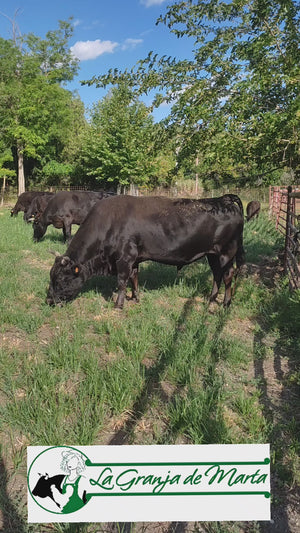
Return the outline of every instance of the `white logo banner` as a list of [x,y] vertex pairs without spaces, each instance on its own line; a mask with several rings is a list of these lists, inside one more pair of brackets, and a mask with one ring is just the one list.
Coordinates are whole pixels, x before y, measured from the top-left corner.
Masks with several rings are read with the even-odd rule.
[[171,521],[239,521],[270,520],[270,452],[268,444],[245,444],[241,445],[182,445],[120,446],[78,446],[28,447],[28,519],[29,523],[70,522],[126,522]]

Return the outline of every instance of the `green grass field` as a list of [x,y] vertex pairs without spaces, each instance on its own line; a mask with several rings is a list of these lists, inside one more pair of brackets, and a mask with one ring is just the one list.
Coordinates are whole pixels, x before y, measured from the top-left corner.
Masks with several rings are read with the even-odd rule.
[[[52,531],[66,533],[112,531],[109,525],[28,525],[26,521],[26,449],[27,445],[150,444],[271,443],[272,463],[272,507],[275,517],[293,533],[294,508],[291,497],[299,484],[299,420],[297,416],[297,389],[300,380],[296,359],[300,352],[299,326],[300,320],[300,293],[290,293],[278,259],[283,240],[265,215],[244,227],[248,270],[238,282],[231,309],[223,310],[221,293],[216,304],[208,305],[207,298],[212,286],[212,275],[205,261],[184,268],[178,277],[175,268],[149,263],[142,265],[140,276],[141,296],[139,305],[127,301],[122,312],[113,309],[116,278],[93,278],[74,301],[61,308],[50,308],[45,302],[50,269],[55,259],[48,251],[55,250],[61,253],[66,249],[60,231],[49,228],[42,243],[32,243],[32,226],[23,223],[22,215],[11,219],[7,207],[0,210],[0,396],[0,531],[7,533],[45,532]],[[262,523],[198,523],[189,525],[189,531],[214,533],[271,531]],[[148,524],[132,525],[125,531],[151,531]],[[172,531],[167,523],[159,531]]]

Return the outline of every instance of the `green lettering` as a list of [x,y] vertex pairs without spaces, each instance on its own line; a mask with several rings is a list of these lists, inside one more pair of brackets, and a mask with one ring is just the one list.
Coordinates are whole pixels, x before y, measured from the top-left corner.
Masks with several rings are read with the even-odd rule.
[[268,476],[267,474],[264,474],[260,476],[256,483],[258,484],[261,483],[265,483]]
[[[222,482],[224,478],[230,474],[231,474],[230,479],[230,481],[235,474],[236,474],[237,470],[236,468],[233,468],[229,470],[229,471],[225,473],[224,470],[221,469],[219,465],[214,465],[208,469],[205,473],[206,476],[213,474],[208,483],[210,486],[216,479],[218,483]],[[219,476],[218,480],[217,476]],[[215,472],[213,471],[216,470]]]
[[257,483],[257,480],[254,478],[257,478],[260,472],[260,469],[259,469],[253,474],[245,476],[246,479],[245,479],[244,483],[246,483],[249,479],[252,484]]
[[[190,475],[186,477],[186,478],[183,483],[184,485],[189,484],[193,485],[194,483],[194,476],[195,478],[197,471],[198,473],[198,468],[196,468],[193,473],[193,474]],[[200,477],[202,477],[201,475]]]
[[[119,475],[116,480],[116,484],[120,487],[122,491],[126,491],[130,489],[134,483],[135,483],[136,479],[135,477],[129,477],[131,476],[128,474],[134,473],[138,474],[137,473],[139,472],[135,469],[129,469],[119,474]],[[121,478],[124,476],[124,479]],[[126,478],[128,477],[129,479]]]
[[202,475],[203,474],[199,474],[199,475],[195,477],[194,481],[194,485],[200,484],[201,483]]
[[233,477],[232,475],[229,481],[228,480],[228,485],[231,486],[238,483],[245,483],[246,481],[246,480],[244,481],[245,474],[241,474],[236,477],[238,478],[232,479]]
[[154,483],[153,482],[153,475],[150,475],[146,476],[143,482],[143,485],[150,484]]
[[[106,467],[100,474],[97,480],[91,479],[89,480],[91,485],[94,486],[96,485],[103,489],[108,490],[112,490],[114,487],[114,485],[106,487],[105,485],[111,485],[113,480],[112,470],[108,467]],[[109,471],[111,475],[107,475],[103,480],[101,479],[107,471]]]
[[162,492],[162,491],[168,483],[171,485],[179,483],[181,475],[176,475],[172,478],[169,476],[170,472],[169,470],[166,479],[162,480],[161,477],[155,478],[154,479],[152,484],[157,483],[153,490],[153,493],[158,493]]
[[154,487],[153,492],[154,493],[159,493],[163,490],[165,486],[168,481],[170,472],[168,472],[167,477],[165,480],[162,480],[161,477],[155,478],[154,477],[153,485],[156,481],[157,483],[156,487]]

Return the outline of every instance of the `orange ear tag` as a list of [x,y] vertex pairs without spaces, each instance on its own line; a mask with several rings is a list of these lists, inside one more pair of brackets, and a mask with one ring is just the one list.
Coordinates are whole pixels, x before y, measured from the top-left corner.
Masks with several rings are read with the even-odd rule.
[[75,267],[75,274],[78,274],[79,272],[79,268],[77,267]]

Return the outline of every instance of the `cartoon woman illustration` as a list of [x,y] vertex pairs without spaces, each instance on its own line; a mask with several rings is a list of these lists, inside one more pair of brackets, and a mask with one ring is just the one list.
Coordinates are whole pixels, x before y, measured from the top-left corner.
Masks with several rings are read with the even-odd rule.
[[86,491],[84,489],[86,478],[80,474],[85,470],[85,460],[80,453],[72,450],[62,452],[62,456],[61,469],[68,474],[64,478],[61,486],[61,490],[58,490],[55,485],[51,485],[52,494],[54,499],[60,507],[62,513],[68,513],[76,511],[85,505],[86,501]]

